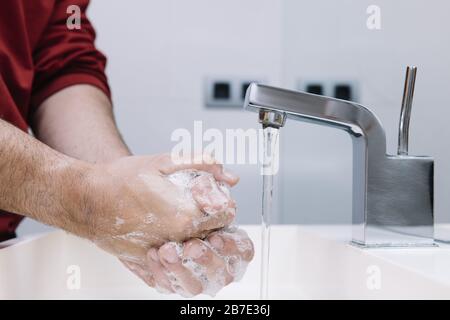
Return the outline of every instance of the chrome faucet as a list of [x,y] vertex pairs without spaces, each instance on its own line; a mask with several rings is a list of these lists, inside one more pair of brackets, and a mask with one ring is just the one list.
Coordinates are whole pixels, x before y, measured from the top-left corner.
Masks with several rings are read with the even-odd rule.
[[416,67],[408,67],[406,76],[400,121],[398,155],[386,155],[386,139],[385,132],[379,120],[368,108],[356,103],[308,93],[288,90],[252,83],[247,90],[244,108],[259,111],[259,120],[263,126],[283,127],[287,118],[334,127],[348,132],[353,142],[352,243],[366,247],[399,246],[434,246],[433,196],[434,162],[433,158],[424,156],[408,156],[408,144],[409,126],[416,71]]

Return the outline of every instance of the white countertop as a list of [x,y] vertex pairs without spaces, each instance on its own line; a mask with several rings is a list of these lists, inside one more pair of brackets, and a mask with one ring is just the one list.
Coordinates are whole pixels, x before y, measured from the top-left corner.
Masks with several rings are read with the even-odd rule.
[[[269,292],[270,298],[279,299],[365,299],[369,298],[380,299],[412,298],[417,299],[450,298],[450,246],[445,244],[430,248],[416,248],[362,249],[349,244],[350,236],[350,226],[314,226],[278,225],[272,227],[270,278]],[[88,241],[70,235],[62,231],[56,231],[20,241],[0,250],[0,299],[28,298],[85,299],[164,299],[179,298],[174,295],[162,295],[150,288],[128,271],[113,257],[99,249]],[[260,226],[243,226],[255,243],[256,254],[243,279],[238,283],[231,284],[220,292],[216,297],[222,299],[253,299],[259,297],[260,259]],[[71,272],[70,265],[79,267],[81,278],[80,289],[71,290],[67,285]],[[198,298],[204,299],[209,297],[202,296]]]

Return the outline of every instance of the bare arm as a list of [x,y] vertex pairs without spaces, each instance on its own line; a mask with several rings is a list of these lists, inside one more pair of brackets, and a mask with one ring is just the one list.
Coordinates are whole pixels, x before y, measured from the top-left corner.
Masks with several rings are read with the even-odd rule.
[[[0,209],[22,214],[48,224],[56,226],[80,235],[85,235],[83,228],[85,221],[81,211],[76,208],[82,199],[80,191],[85,185],[85,177],[90,165],[68,157],[51,149],[30,136],[2,120],[0,121]],[[68,181],[76,182],[75,186]]]
[[102,91],[91,85],[73,85],[58,92],[46,99],[39,107],[33,118],[33,130],[37,138],[51,147],[69,156],[91,162],[107,162],[122,157],[130,155],[130,151],[124,143],[116,126],[110,101]]
[[[216,201],[229,204],[230,209],[205,219],[199,202],[198,206],[175,185],[165,178],[166,175],[187,167],[173,163],[169,155],[134,157],[125,157],[107,164],[92,164],[66,156],[52,149],[0,119],[0,209],[24,215],[92,240],[108,251],[120,256],[133,257],[142,259],[150,246],[158,246],[169,240],[181,241],[188,238],[200,236],[211,230],[219,228],[230,223],[234,216],[234,204],[227,196],[202,205],[213,207]],[[220,165],[210,164],[192,164],[191,168],[210,172],[218,179],[232,185],[238,181],[224,174]],[[149,213],[157,223],[147,221]],[[178,204],[179,200],[184,204],[181,208]],[[203,198],[204,194],[199,194],[198,198]],[[197,180],[201,187],[202,180]]]

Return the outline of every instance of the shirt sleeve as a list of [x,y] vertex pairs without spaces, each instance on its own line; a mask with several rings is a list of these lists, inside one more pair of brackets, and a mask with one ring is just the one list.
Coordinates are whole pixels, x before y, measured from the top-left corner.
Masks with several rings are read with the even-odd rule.
[[[96,34],[86,15],[86,9],[90,0],[56,0],[54,8],[48,24],[33,52],[34,68],[34,77],[31,101],[31,111],[33,112],[45,99],[58,91],[75,84],[89,84],[97,87],[110,97],[110,91],[105,72],[106,58],[94,45]],[[71,14],[67,12],[67,8],[72,5],[77,5],[81,10],[81,28],[70,30],[67,25],[67,19]]]

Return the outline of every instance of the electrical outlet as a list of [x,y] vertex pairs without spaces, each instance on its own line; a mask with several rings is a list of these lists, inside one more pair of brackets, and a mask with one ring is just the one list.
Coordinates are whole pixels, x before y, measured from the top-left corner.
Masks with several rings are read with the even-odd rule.
[[354,80],[336,79],[310,79],[298,81],[297,89],[301,91],[307,92],[315,94],[338,98],[339,99],[357,102],[359,101],[359,91],[358,82]]
[[261,79],[244,78],[236,77],[227,78],[223,77],[209,77],[205,79],[204,91],[205,103],[206,108],[242,108],[244,103],[247,88],[252,82],[262,83]]
[[305,87],[305,91],[309,93],[311,93],[319,95],[324,95],[324,88],[323,84],[319,83],[308,83]]

